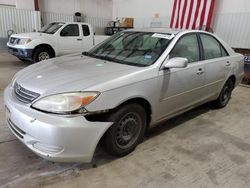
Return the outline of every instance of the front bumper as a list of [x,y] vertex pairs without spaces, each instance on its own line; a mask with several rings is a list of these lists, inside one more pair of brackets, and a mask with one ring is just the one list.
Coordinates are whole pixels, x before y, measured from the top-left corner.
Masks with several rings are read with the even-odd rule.
[[91,162],[95,149],[101,137],[111,125],[111,122],[91,122],[86,120],[83,116],[67,117],[44,113],[33,109],[29,106],[18,101],[13,94],[13,90],[9,85],[4,92],[4,102],[6,106],[6,113],[8,125],[13,134],[30,149],[38,155],[50,161],[67,162]]
[[33,49],[26,49],[13,47],[8,45],[8,52],[13,55],[21,59],[32,61],[32,59]]

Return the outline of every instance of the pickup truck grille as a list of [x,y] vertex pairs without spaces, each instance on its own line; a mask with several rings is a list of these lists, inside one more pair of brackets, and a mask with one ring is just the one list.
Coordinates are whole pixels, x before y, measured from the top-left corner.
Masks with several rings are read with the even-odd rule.
[[34,92],[26,89],[24,88],[16,82],[15,81],[14,88],[14,93],[16,98],[20,101],[27,104],[32,102],[40,96],[40,94]]
[[19,43],[20,39],[12,37],[11,37],[9,41],[10,44],[14,45]]

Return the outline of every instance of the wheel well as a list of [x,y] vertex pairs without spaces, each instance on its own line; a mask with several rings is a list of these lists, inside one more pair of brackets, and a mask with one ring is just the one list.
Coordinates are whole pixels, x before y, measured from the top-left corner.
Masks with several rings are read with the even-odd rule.
[[106,121],[106,116],[114,110],[121,107],[122,106],[132,103],[135,103],[140,105],[145,108],[147,119],[147,126],[148,126],[151,120],[151,117],[152,111],[150,103],[145,99],[143,98],[132,98],[122,103],[118,106],[113,109],[111,109],[106,112],[98,114],[90,114],[85,116],[85,118],[89,121]]
[[233,89],[235,86],[236,79],[235,75],[231,75],[228,79],[229,80],[230,79],[233,83]]
[[147,124],[148,126],[151,120],[151,117],[152,111],[150,103],[145,99],[143,98],[133,98],[131,99],[130,99],[124,102],[117,107],[115,108],[119,108],[120,106],[132,103],[135,103],[141,105],[143,107],[144,107],[147,117]]
[[34,50],[33,51],[32,58],[34,54],[34,52],[37,50],[35,49],[42,48],[47,48],[52,52],[53,56],[51,57],[55,57],[55,52],[53,48],[48,44],[41,44],[37,46],[36,46]]

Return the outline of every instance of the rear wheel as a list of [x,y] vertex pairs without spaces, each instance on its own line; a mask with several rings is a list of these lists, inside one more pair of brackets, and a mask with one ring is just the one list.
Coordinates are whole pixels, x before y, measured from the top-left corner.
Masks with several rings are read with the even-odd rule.
[[108,117],[108,121],[110,121],[114,122],[114,123],[105,134],[103,142],[104,150],[111,155],[119,157],[124,156],[133,151],[143,138],[146,128],[146,113],[142,106],[141,106],[137,104],[128,104],[118,109]]
[[52,51],[48,48],[41,47],[41,48],[36,49],[33,56],[33,60],[34,62],[38,62],[41,61],[46,60],[53,57],[53,55]]
[[214,107],[221,108],[225,107],[228,103],[231,97],[232,92],[234,85],[233,87],[233,83],[231,79],[227,80],[227,81],[223,87],[219,96],[219,97],[212,103],[216,106]]

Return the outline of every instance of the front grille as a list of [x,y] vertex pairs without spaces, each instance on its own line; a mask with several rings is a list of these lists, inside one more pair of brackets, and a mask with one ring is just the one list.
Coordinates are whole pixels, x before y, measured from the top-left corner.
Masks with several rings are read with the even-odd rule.
[[14,88],[14,93],[17,99],[22,102],[27,104],[32,102],[40,96],[40,94],[34,92],[26,89],[24,88],[16,82],[15,81]]
[[20,39],[12,37],[11,37],[9,41],[9,43],[14,45],[19,43]]

